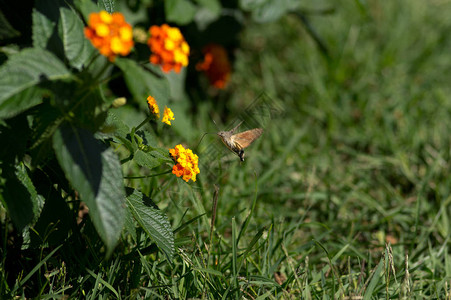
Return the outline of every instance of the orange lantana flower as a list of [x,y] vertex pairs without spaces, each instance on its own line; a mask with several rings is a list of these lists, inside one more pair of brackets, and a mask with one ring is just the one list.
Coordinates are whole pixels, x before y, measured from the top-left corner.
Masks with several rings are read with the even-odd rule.
[[225,88],[230,76],[231,68],[227,53],[224,47],[220,45],[216,44],[209,44],[203,48],[204,57],[204,61],[196,65],[196,69],[200,71],[204,71],[208,78],[211,85],[215,86],[216,88],[221,89]]
[[198,166],[198,156],[193,153],[191,149],[186,149],[180,144],[169,150],[170,153],[176,163],[177,164],[173,166],[172,173],[181,178],[187,182],[191,179],[192,181],[196,182],[196,175],[200,173]]
[[113,61],[117,55],[125,56],[129,54],[134,44],[132,32],[132,28],[129,24],[125,22],[124,16],[120,13],[116,12],[110,15],[107,11],[102,11],[98,13],[92,13],[89,15],[88,26],[84,30],[85,35],[98,50],[111,61]]
[[151,96],[150,95],[147,99],[147,101],[150,112],[154,114],[157,118],[158,119],[160,118],[159,109],[158,105],[157,104],[155,99]]
[[165,106],[165,108],[163,114],[162,122],[168,124],[166,125],[171,125],[171,120],[174,120],[174,114],[171,109]]
[[161,65],[163,71],[168,72],[173,69],[178,73],[182,67],[186,67],[188,64],[188,58],[190,50],[189,46],[178,28],[168,26],[166,23],[161,26],[151,26],[149,30],[150,36],[147,42],[152,52],[150,59],[150,63]]

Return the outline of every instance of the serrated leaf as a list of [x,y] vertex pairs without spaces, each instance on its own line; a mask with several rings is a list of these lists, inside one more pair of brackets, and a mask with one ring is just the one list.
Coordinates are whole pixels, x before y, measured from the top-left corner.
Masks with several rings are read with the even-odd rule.
[[[51,105],[50,101],[45,101],[41,106],[38,112],[34,114],[32,126],[29,126],[33,128],[32,134],[30,138],[29,145],[29,149],[33,150],[42,143],[49,140],[53,134],[54,130],[56,130],[63,117],[58,109]],[[34,161],[36,158],[36,156],[32,156]],[[44,156],[48,156],[47,152]],[[32,162],[36,164],[36,161]]]
[[125,210],[124,225],[124,232],[130,234],[133,240],[136,241],[137,241],[137,236],[135,224],[133,219],[133,215],[132,215],[130,210],[128,209]]
[[42,103],[42,96],[44,92],[43,90],[35,86],[33,86],[20,92],[0,103],[0,118],[4,118],[4,119],[13,117],[29,108],[37,105]]
[[130,133],[130,129],[115,113],[111,111],[108,111],[108,113],[107,117],[105,121],[105,125],[113,128],[114,130],[113,135],[117,135],[125,138]]
[[151,72],[146,70],[137,64],[136,62],[129,59],[117,58],[114,63],[123,71],[127,86],[133,96],[143,107],[147,106],[146,100],[149,95],[153,96],[156,100],[160,108],[163,108],[167,105],[170,94],[168,81],[163,76],[159,77]]
[[[158,141],[155,135],[151,134],[149,131],[145,130],[140,130],[135,133],[135,136],[140,136],[138,137],[142,138],[142,144],[147,145],[145,146],[150,146],[154,148],[158,148]],[[168,153],[168,150],[166,150],[166,153]]]
[[102,0],[98,1],[86,0],[77,0],[79,1],[74,1],[73,5],[78,9],[86,20],[87,20],[90,13],[95,12],[99,12],[100,10],[104,10],[110,13],[112,13],[116,10],[115,5],[116,4],[114,0]]
[[170,155],[168,150],[167,149],[159,148],[155,148],[151,153],[157,158],[164,162],[173,163],[173,161]]
[[64,57],[64,51],[62,42],[57,33],[57,26],[60,21],[60,14],[59,9],[62,5],[66,5],[57,0],[41,0],[36,2],[32,14],[32,32],[33,46],[36,48],[42,48],[52,53],[61,59]]
[[57,130],[53,138],[53,146],[58,160],[67,178],[71,184],[79,193],[80,199],[86,203],[89,208],[89,214],[97,231],[107,247],[107,256],[111,253],[121,233],[124,222],[124,196],[123,179],[120,164],[118,158],[111,148],[107,147],[94,138],[92,134],[84,130],[71,127],[62,127]]
[[56,23],[50,19],[42,12],[35,8],[34,8],[32,12],[32,34],[33,46],[37,48],[41,48],[43,49],[47,48],[47,44],[53,33],[55,26],[56,28]]
[[155,241],[157,245],[165,254],[170,261],[172,259],[174,251],[174,235],[169,221],[166,215],[165,215],[159,210],[146,204],[146,202],[151,200],[143,195],[142,193],[137,190],[127,189],[127,204],[128,208],[131,212],[136,220],[148,235]]
[[148,153],[138,149],[135,153],[133,159],[138,165],[151,169],[161,166],[163,164],[168,161],[167,158],[166,158],[156,151],[153,151]]
[[121,144],[129,150],[131,154],[135,152],[137,148],[134,148],[134,143],[131,142],[129,134],[130,132],[130,128],[114,113],[108,110],[108,114],[105,121],[102,133],[97,133],[105,139],[110,138],[116,143]]
[[26,107],[30,107],[23,98],[19,103],[7,101],[11,97],[46,80],[56,80],[70,77],[71,75],[62,62],[51,53],[43,49],[32,48],[28,48],[10,57],[4,65],[0,67],[0,105],[3,109],[7,109],[11,115],[18,111],[22,111]]
[[113,0],[102,0],[98,2],[98,4],[101,8],[106,10],[107,12],[111,13],[115,11],[115,1]]
[[196,12],[196,6],[189,1],[185,0],[167,0],[163,3],[165,3],[165,13],[167,21],[175,23],[179,25],[186,25],[192,21]]
[[6,203],[10,217],[20,233],[25,227],[33,225],[38,219],[44,204],[44,198],[38,194],[31,180],[23,163],[17,165],[14,171],[14,175],[7,178],[3,191],[3,197]]
[[78,16],[74,12],[67,8],[61,6],[60,13],[59,34],[63,44],[64,51],[70,65],[79,70],[85,65],[95,51],[94,47],[91,44],[85,37],[83,31],[84,26],[83,23]]

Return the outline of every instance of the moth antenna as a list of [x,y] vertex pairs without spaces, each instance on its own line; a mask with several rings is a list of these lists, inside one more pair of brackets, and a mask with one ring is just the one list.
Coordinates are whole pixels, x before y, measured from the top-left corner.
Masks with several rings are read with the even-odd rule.
[[212,120],[218,130],[219,132],[220,130],[217,124],[213,118],[212,116],[211,118]]
[[210,133],[206,132],[208,133],[204,133],[201,138],[196,147],[197,149],[200,144],[205,135],[210,134],[217,134],[215,133]]
[[215,118],[214,120],[212,115],[210,115],[210,117],[213,122],[214,123],[215,123],[216,128],[219,132],[220,130],[218,124],[216,124]]

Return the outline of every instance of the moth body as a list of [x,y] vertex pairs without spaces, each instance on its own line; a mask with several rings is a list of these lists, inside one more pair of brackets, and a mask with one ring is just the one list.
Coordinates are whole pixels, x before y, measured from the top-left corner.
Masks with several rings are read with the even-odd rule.
[[238,128],[242,122],[234,128],[229,131],[221,131],[216,134],[221,138],[223,143],[227,146],[227,148],[238,155],[241,161],[244,161],[244,149],[250,145],[254,141],[263,134],[263,129],[259,128],[256,128],[239,133],[235,134],[234,133]]

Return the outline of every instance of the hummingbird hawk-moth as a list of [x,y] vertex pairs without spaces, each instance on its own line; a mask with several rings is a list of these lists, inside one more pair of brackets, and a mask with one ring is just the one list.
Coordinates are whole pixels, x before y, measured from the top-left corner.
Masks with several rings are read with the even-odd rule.
[[241,121],[237,126],[232,129],[228,131],[220,131],[216,134],[222,139],[222,141],[230,150],[238,155],[241,161],[244,161],[244,149],[247,147],[258,138],[260,137],[264,130],[260,128],[256,128],[235,134],[235,132],[242,123]]

